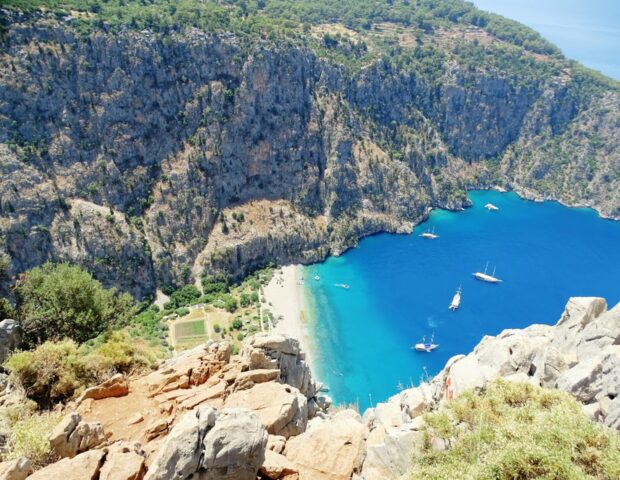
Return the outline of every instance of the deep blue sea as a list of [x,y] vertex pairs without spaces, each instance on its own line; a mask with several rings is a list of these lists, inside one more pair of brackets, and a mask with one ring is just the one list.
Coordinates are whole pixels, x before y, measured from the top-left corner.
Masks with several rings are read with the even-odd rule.
[[[304,315],[310,319],[310,332],[315,342],[313,368],[318,378],[329,386],[332,398],[338,403],[359,403],[361,410],[398,392],[398,384],[406,387],[438,372],[452,355],[469,352],[486,335],[494,335],[506,328],[520,328],[535,323],[555,324],[570,296],[603,296],[610,305],[620,301],[620,223],[600,218],[594,210],[566,207],[554,202],[536,203],[520,199],[516,194],[490,191],[474,191],[469,193],[474,206],[462,212],[433,211],[428,221],[418,226],[412,235],[379,234],[362,240],[359,246],[338,257],[301,269],[306,280]],[[475,280],[471,273],[484,269],[486,262],[504,282],[495,286]],[[431,354],[412,351],[410,345],[433,335],[440,347]],[[461,308],[453,313],[447,308],[458,286],[463,288]],[[440,238],[426,241],[418,235],[433,226]],[[483,207],[489,201],[501,209],[493,213]],[[349,291],[334,285],[343,283],[351,285]],[[318,274],[321,281],[312,280]]]
[[620,0],[472,0],[478,8],[496,13],[520,22],[533,28],[561,49],[567,57],[578,61],[615,79],[620,80]]

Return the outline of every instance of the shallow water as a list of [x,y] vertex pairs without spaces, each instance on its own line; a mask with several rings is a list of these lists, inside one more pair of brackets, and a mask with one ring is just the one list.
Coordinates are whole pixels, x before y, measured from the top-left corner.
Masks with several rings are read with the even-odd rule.
[[[398,388],[418,384],[421,378],[436,374],[452,355],[469,352],[485,335],[494,335],[506,328],[520,328],[535,323],[556,323],[569,296],[605,296],[610,305],[620,301],[620,223],[602,219],[593,210],[568,208],[554,202],[536,203],[523,200],[513,193],[474,191],[469,194],[475,206],[462,212],[433,211],[427,222],[418,226],[412,235],[379,234],[362,240],[359,246],[338,257],[301,269],[306,280],[304,315],[310,319],[310,333],[314,342],[313,368],[319,379],[329,385],[331,397],[338,403],[358,403],[361,409],[397,393]],[[495,266],[503,283],[495,285],[474,280],[471,273],[484,269],[488,260],[490,274]],[[440,347],[431,354],[412,351],[410,345],[433,335]],[[463,288],[461,308],[455,313],[447,309],[458,286]],[[426,241],[418,235],[432,226],[440,238]],[[482,207],[490,201],[501,209],[492,213]],[[350,284],[348,291],[334,284]],[[321,281],[312,280],[315,275],[320,275]]]

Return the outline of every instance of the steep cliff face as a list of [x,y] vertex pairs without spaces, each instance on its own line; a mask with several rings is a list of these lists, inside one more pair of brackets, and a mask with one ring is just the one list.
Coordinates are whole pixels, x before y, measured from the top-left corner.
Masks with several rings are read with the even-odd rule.
[[[239,275],[268,261],[309,261],[346,249],[364,235],[380,231],[408,232],[433,207],[457,209],[467,205],[466,188],[497,185],[517,189],[525,194],[591,205],[607,216],[620,217],[619,96],[608,87],[602,96],[574,94],[579,85],[568,68],[542,79],[447,58],[438,79],[380,58],[360,68],[348,68],[294,43],[242,39],[232,34],[212,35],[193,29],[165,35],[127,30],[79,36],[71,24],[43,15],[26,17],[4,11],[2,17],[7,28],[1,50],[0,97],[0,250],[10,262],[4,284],[18,273],[49,259],[82,262],[106,284],[113,284],[140,296],[153,291],[157,285],[187,282],[207,268]],[[540,54],[537,62],[551,61]]]

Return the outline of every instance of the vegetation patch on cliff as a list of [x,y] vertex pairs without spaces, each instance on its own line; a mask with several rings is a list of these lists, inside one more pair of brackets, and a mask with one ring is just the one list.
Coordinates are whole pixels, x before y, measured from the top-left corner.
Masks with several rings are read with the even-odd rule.
[[[440,410],[425,416],[427,425],[424,452],[415,458],[411,478],[455,479],[460,478],[491,479],[581,479],[590,478],[605,479],[620,478],[620,440],[617,434],[586,418],[577,402],[565,392],[544,389],[527,384],[499,380],[489,384],[480,394],[470,391],[459,396]],[[431,447],[436,440],[445,442],[449,447],[441,452]]]

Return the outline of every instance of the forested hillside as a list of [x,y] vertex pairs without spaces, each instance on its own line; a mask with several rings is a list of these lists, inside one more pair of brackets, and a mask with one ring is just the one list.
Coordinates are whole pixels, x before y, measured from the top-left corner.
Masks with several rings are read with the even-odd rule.
[[456,0],[181,1],[147,0],[5,0],[0,15],[0,281],[4,294],[19,273],[50,260],[80,263],[105,284],[141,297],[162,286],[181,286],[206,273],[222,272],[236,278],[271,261],[311,261],[353,246],[361,236],[380,231],[407,232],[434,207],[457,209],[467,205],[467,188],[501,186],[532,198],[554,198],[570,204],[590,205],[609,217],[620,218],[620,105],[618,84],[563,57],[559,50],[528,28]]

